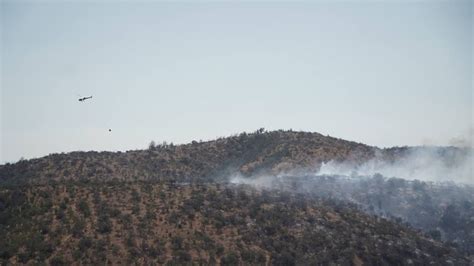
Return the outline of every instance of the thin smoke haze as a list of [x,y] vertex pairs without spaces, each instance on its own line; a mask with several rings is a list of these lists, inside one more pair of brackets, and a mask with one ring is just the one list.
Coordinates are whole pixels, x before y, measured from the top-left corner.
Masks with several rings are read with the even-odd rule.
[[373,159],[360,164],[345,161],[343,162],[331,160],[322,164],[318,171],[314,172],[304,170],[283,174],[276,175],[270,174],[260,174],[251,178],[245,177],[238,173],[231,175],[229,179],[231,183],[255,185],[257,187],[272,187],[273,183],[285,178],[285,176],[342,176],[355,178],[360,177],[371,177],[375,175],[381,175],[387,178],[393,177],[408,180],[417,180],[431,182],[452,182],[457,184],[474,185],[473,171],[474,159],[472,148],[459,148],[419,147],[409,149],[401,155],[394,159],[390,160],[379,151]]
[[452,152],[448,152],[448,154],[441,154],[439,148],[423,148],[417,149],[415,148],[400,158],[392,162],[383,159],[379,156],[366,162],[361,165],[355,165],[343,162],[341,163],[333,161],[323,163],[320,169],[316,174],[321,175],[369,176],[376,174],[380,174],[386,177],[393,177],[402,178],[408,180],[415,180],[439,182],[445,182],[449,181],[457,183],[470,184],[474,184],[473,173],[473,156],[472,149],[464,149],[462,153]]

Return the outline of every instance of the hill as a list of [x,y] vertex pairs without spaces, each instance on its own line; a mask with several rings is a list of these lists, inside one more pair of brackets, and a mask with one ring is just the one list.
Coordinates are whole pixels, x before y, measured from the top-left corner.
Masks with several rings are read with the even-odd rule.
[[2,204],[0,258],[11,263],[36,263],[45,262],[53,265],[86,264],[165,264],[170,265],[207,264],[237,265],[246,264],[262,265],[327,264],[381,265],[396,264],[443,264],[468,265],[469,261],[456,251],[413,230],[377,217],[364,214],[354,206],[340,202],[328,201],[309,195],[253,189],[247,186],[225,186],[217,184],[181,184],[161,182],[139,182],[74,183],[69,181],[65,184],[58,184],[18,187],[14,189],[3,189],[0,194]]
[[74,152],[66,154],[54,154],[44,157],[0,166],[0,180],[39,182],[45,180],[76,180],[80,179],[99,180],[111,180],[115,178],[123,180],[171,180],[190,181],[198,179],[215,178],[237,171],[248,176],[264,171],[272,173],[279,173],[303,168],[318,169],[322,162],[326,162],[331,160],[360,162],[372,158],[375,154],[376,148],[361,144],[314,133],[287,131],[279,131],[265,132],[261,129],[253,133],[243,133],[238,135],[205,142],[193,142],[189,144],[180,145],[166,144],[152,146],[147,150],[141,150],[122,152]]
[[[374,160],[396,162],[415,151],[427,149],[407,147],[384,149],[313,133],[288,131],[266,132],[262,129],[250,134],[245,133],[217,140],[179,145],[168,144],[150,145],[149,149],[123,152],[77,152],[57,154],[0,166],[0,240],[0,264],[27,264],[46,263],[55,265],[72,264],[160,264],[175,265],[192,264],[253,265],[334,264],[375,265],[402,264],[443,264],[468,265],[472,263],[474,225],[469,218],[474,216],[472,187],[451,187],[444,189],[422,182],[409,183],[380,176],[352,180],[348,177],[308,175],[330,162],[352,165],[363,165]],[[443,157],[448,165],[455,164],[466,151],[455,147],[429,150]],[[424,217],[412,220],[417,213]]]

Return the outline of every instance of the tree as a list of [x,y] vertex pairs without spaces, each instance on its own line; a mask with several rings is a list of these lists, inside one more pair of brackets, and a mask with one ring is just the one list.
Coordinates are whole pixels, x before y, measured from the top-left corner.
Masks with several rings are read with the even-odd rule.
[[222,265],[238,265],[239,263],[239,259],[238,255],[234,252],[231,252],[222,257],[221,261]]
[[77,207],[82,214],[83,212],[84,217],[89,217],[91,213],[89,206],[86,200],[85,199],[81,199],[78,204]]
[[149,145],[148,149],[150,150],[154,150],[156,146],[155,142],[152,140]]

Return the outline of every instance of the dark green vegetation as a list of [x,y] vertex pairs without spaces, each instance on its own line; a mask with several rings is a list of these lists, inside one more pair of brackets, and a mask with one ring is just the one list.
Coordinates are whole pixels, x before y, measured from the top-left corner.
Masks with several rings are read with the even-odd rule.
[[[321,163],[333,160],[359,164],[378,155],[390,162],[408,152],[410,148],[381,149],[313,133],[286,131],[266,132],[259,130],[250,134],[245,133],[227,138],[176,146],[171,144],[150,145],[149,149],[116,153],[106,152],[75,152],[67,154],[54,154],[44,157],[0,166],[0,264],[34,264],[43,262],[55,265],[72,264],[157,264],[180,265],[193,264],[258,265],[265,264],[282,265],[335,264],[374,265],[401,264],[446,264],[469,265],[469,246],[464,245],[473,233],[471,212],[461,211],[470,203],[431,200],[434,212],[420,212],[421,217],[432,216],[436,224],[430,226],[429,234],[408,228],[400,218],[382,219],[380,215],[391,218],[384,210],[391,210],[397,215],[406,213],[396,208],[397,196],[399,201],[414,206],[422,199],[428,203],[427,196],[409,188],[420,187],[393,181],[375,179],[369,183],[348,184],[353,193],[347,198],[334,196],[347,187],[329,179],[307,182],[304,176],[291,177],[288,173],[318,169]],[[229,174],[238,173],[250,180],[263,173],[268,175],[286,173],[287,182],[265,189],[229,183]],[[461,149],[450,148],[440,151],[449,155],[464,153]],[[413,209],[406,214],[414,216],[419,209]],[[446,191],[437,193],[427,195],[435,198]],[[449,245],[438,240],[452,241]]]
[[444,264],[450,261],[458,265],[467,265],[469,261],[455,251],[414,231],[380,218],[363,214],[354,205],[322,200],[308,194],[298,194],[279,191],[260,191],[247,186],[237,186],[214,184],[183,184],[159,182],[134,182],[78,183],[70,182],[35,186],[20,186],[13,189],[3,189],[0,193],[0,200],[2,204],[0,257],[4,263],[30,263],[45,262],[56,265],[69,264],[73,262],[86,264],[123,263],[183,265],[193,262],[200,264],[221,264],[229,265],[270,263],[276,265],[311,264],[326,264],[333,262],[340,264],[374,264],[378,265],[400,263],[428,264],[432,262]]

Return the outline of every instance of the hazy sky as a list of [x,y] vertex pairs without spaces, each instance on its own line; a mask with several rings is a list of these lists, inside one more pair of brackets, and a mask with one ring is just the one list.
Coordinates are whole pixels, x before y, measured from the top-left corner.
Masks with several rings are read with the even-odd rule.
[[[151,140],[183,143],[201,139],[205,140],[260,128],[313,131],[378,146],[435,144],[448,145],[455,138],[466,136],[473,126],[473,1],[400,1],[274,2],[168,3],[164,2],[122,3],[62,1],[40,2],[1,1],[1,144],[0,162],[13,162],[22,157],[29,158],[76,150],[123,150],[145,148]],[[80,104],[78,95],[93,96],[92,100]]]

